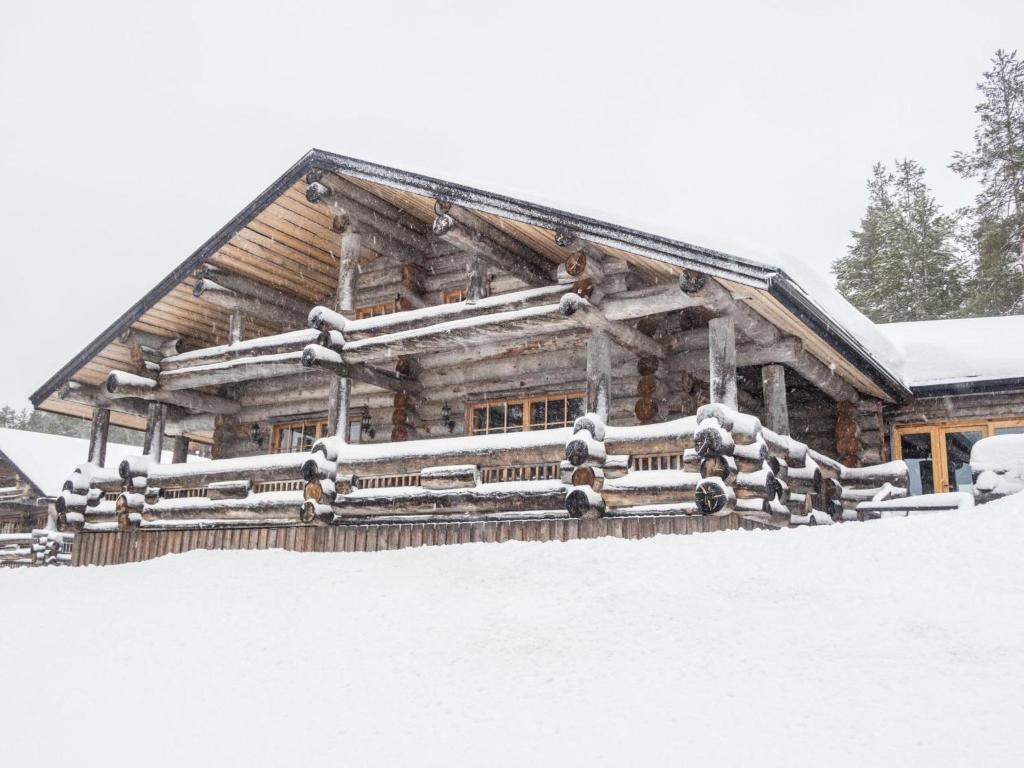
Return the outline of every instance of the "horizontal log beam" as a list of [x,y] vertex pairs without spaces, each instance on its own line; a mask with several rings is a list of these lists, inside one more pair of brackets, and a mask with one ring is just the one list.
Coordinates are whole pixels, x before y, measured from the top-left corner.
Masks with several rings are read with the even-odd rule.
[[461,346],[485,346],[498,339],[520,338],[535,335],[539,336],[556,332],[569,321],[560,313],[558,304],[545,304],[538,306],[448,321],[395,333],[384,334],[353,342],[345,341],[342,350],[343,361],[349,365],[376,360],[395,358],[400,355],[420,355]]
[[121,332],[118,338],[119,342],[130,347],[140,346],[159,350],[165,355],[177,354],[180,350],[181,342],[180,337],[166,337],[146,331],[130,327]]
[[181,368],[161,373],[159,377],[159,386],[165,390],[173,391],[193,389],[210,386],[216,386],[290,375],[299,371],[302,364],[302,351],[296,351],[253,357],[245,357],[207,364]]
[[208,279],[221,286],[248,298],[255,299],[262,303],[279,307],[287,313],[300,316],[307,315],[312,305],[309,301],[241,275],[219,268],[208,265],[204,265],[197,270],[196,279]]
[[662,359],[666,356],[666,350],[662,344],[625,323],[608,320],[602,311],[580,296],[570,292],[561,298],[559,307],[561,314],[586,327],[603,333],[625,349],[633,352],[639,356],[651,356]]
[[520,249],[510,249],[499,244],[509,237],[506,233],[496,234],[496,228],[466,209],[452,207],[435,218],[434,233],[446,241],[459,247],[467,252],[478,256],[498,269],[513,275],[530,285],[540,286],[550,284],[554,279],[554,265],[546,259],[542,262],[525,256]]
[[398,392],[402,391],[417,395],[421,393],[422,387],[418,381],[411,379],[406,379],[379,371],[364,364],[350,364],[336,351],[317,344],[311,344],[306,347],[301,356],[301,364],[307,368],[315,368],[332,372],[339,376],[359,381],[387,390]]
[[309,324],[317,330],[340,330],[348,341],[352,341],[367,338],[377,334],[399,332],[447,321],[479,316],[556,302],[568,290],[565,286],[555,284],[487,297],[474,303],[459,302],[410,310],[359,320],[348,320],[327,307],[315,307],[309,314]]
[[160,368],[163,373],[179,369],[230,361],[242,358],[302,351],[307,344],[318,342],[322,334],[314,329],[302,329],[286,333],[256,338],[234,344],[218,346],[195,350],[173,356],[163,358],[160,362]]
[[306,325],[306,313],[297,314],[279,306],[264,303],[258,299],[244,295],[223,286],[206,277],[196,282],[192,292],[196,297],[233,311],[238,310],[253,319],[268,325],[289,328],[300,328]]
[[235,414],[240,410],[240,405],[235,401],[214,395],[191,391],[172,391],[158,385],[156,381],[123,371],[111,371],[104,384],[105,395],[113,399],[132,398],[169,404],[196,411],[226,415]]

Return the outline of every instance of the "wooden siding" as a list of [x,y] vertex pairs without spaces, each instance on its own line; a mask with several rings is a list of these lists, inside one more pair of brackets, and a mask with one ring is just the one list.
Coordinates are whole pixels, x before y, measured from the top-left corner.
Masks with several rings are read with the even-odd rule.
[[662,534],[686,534],[743,529],[771,529],[766,525],[731,514],[723,517],[688,515],[648,517],[608,517],[584,520],[568,519],[451,523],[419,523],[413,524],[265,527],[176,530],[147,530],[84,532],[77,534],[73,550],[72,565],[109,565],[148,560],[164,555],[200,549],[218,550],[273,549],[306,552],[368,552],[447,544],[517,541],[563,541],[604,537],[640,539]]

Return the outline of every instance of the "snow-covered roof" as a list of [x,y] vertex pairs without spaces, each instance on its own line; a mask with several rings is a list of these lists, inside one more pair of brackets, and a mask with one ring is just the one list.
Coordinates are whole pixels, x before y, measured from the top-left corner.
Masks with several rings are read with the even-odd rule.
[[[54,497],[60,494],[64,482],[75,467],[86,462],[88,455],[88,439],[6,428],[0,428],[0,454],[10,462],[23,477],[46,496]],[[127,456],[140,455],[142,451],[141,447],[108,442],[105,465],[113,468]],[[169,462],[172,454],[164,450],[163,461]]]
[[881,324],[874,327],[902,354],[902,360],[895,370],[908,387],[962,384],[1024,378],[1024,334],[1024,316],[993,317]]

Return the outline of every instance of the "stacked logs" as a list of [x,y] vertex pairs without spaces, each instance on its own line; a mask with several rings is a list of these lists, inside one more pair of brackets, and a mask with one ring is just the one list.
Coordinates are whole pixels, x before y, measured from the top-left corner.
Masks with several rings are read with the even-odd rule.
[[572,487],[566,492],[565,507],[570,516],[576,518],[593,518],[602,516],[606,503],[601,494],[605,479],[604,466],[608,457],[605,445],[606,428],[602,419],[596,414],[587,414],[574,421],[573,434],[566,444],[562,473],[563,482]]
[[414,416],[414,405],[411,397],[405,390],[394,393],[393,402],[391,441],[396,442],[404,441],[416,436],[415,426],[411,423]]
[[855,404],[848,401],[839,401],[836,405],[836,449],[842,464],[848,467],[858,467],[861,463],[862,444],[860,438],[860,428],[857,418],[858,413]]
[[858,468],[844,468],[841,475],[841,520],[858,520],[871,519],[878,516],[867,513],[863,505],[904,498],[908,495],[909,472],[906,464],[902,460]]
[[693,493],[698,512],[705,515],[725,515],[737,511],[745,513],[765,514],[782,513],[789,488],[776,475],[769,462],[768,446],[762,435],[761,423],[755,417],[733,411],[718,404],[710,404],[700,408],[697,413],[698,424],[694,437],[694,447],[701,479]]
[[[637,358],[636,366],[639,376],[637,384],[637,400],[633,411],[639,424],[648,424],[657,421],[659,416],[659,402],[664,399],[658,376],[660,365],[659,358],[651,356],[642,356]],[[650,337],[654,336],[657,331],[657,320],[652,317],[645,317],[638,323],[637,330]]]
[[659,367],[659,360],[655,357],[642,356],[637,359],[637,371],[639,375],[637,390],[638,399],[633,410],[639,424],[648,424],[657,420],[658,414],[658,405],[656,397],[657,391],[657,374]]
[[27,567],[69,565],[71,560],[71,553],[62,551],[65,545],[73,540],[73,536],[45,529],[39,529],[24,533],[0,534],[0,567]]

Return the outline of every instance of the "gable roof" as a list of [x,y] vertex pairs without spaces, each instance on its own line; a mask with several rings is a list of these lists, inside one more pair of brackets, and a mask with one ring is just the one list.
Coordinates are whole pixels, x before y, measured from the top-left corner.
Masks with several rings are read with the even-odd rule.
[[[416,206],[425,199],[440,199],[532,228],[548,230],[567,229],[584,238],[619,253],[635,254],[650,262],[674,269],[689,268],[705,272],[740,287],[747,286],[766,292],[772,298],[770,310],[792,324],[797,321],[824,341],[824,351],[835,350],[848,375],[859,375],[879,395],[897,399],[910,394],[899,375],[900,352],[872,324],[822,280],[792,262],[784,268],[764,260],[742,257],[512,197],[315,149],[305,155],[50,378],[31,395],[32,404],[39,407],[64,384],[104,352],[106,369],[123,361],[124,350],[116,350],[118,336],[172,296],[189,312],[189,281],[193,272],[213,257],[220,256],[238,234],[283,199],[288,198],[309,170],[319,169],[371,184],[375,190]],[[210,331],[227,321],[209,313]],[[282,207],[280,214],[287,220],[290,213]],[[103,366],[98,366],[93,377],[100,377]],[[799,281],[789,273],[800,270]]]

